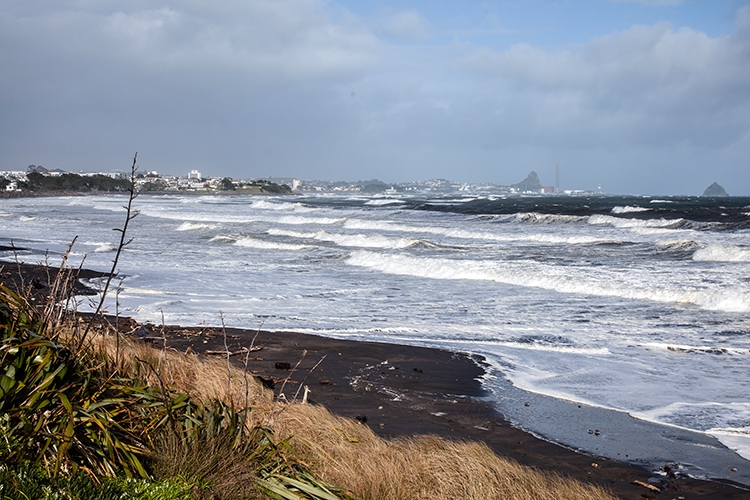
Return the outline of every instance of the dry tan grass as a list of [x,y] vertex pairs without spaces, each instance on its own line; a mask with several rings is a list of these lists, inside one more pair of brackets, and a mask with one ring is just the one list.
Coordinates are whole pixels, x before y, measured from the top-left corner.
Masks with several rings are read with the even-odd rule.
[[[511,460],[497,456],[486,445],[472,442],[453,442],[434,436],[423,436],[386,440],[378,437],[366,426],[356,421],[332,415],[323,407],[299,403],[273,406],[273,394],[252,377],[248,377],[249,404],[254,410],[249,415],[249,425],[267,425],[272,421],[278,441],[291,437],[293,446],[311,466],[316,475],[324,481],[346,489],[358,497],[367,500],[415,500],[482,499],[526,500],[541,499],[610,500],[616,497],[603,489],[523,466]],[[128,341],[120,345],[120,365],[124,368],[142,366],[144,360],[160,371],[162,380],[174,388],[206,401],[216,398],[242,406],[245,400],[245,377],[241,369],[230,368],[231,383],[228,389],[226,361],[159,349],[138,342]],[[107,350],[114,360],[115,336],[96,334],[91,341]],[[150,374],[151,383],[158,383],[157,378]]]
[[[192,397],[206,402],[217,399],[232,404],[236,407],[244,407],[246,399],[249,407],[270,407],[273,400],[273,393],[265,388],[257,379],[231,364],[227,365],[226,359],[213,357],[199,356],[193,353],[182,353],[172,349],[161,349],[120,334],[119,357],[117,353],[117,335],[114,330],[99,329],[88,336],[88,342],[93,346],[107,352],[111,363],[117,364],[122,373],[130,375],[138,374],[149,385],[157,386],[161,383],[179,392],[187,393]],[[69,329],[67,335],[72,335]]]
[[387,441],[379,438],[367,427],[353,420],[333,416],[323,407],[294,404],[285,408],[275,419],[275,428],[278,438],[293,436],[292,442],[295,447],[314,461],[316,472],[322,480],[347,488],[363,499],[428,499],[432,500],[465,499],[505,499],[509,500],[550,499],[611,499],[616,497],[601,489],[549,473],[535,470],[494,454],[486,445],[472,442],[457,443],[433,436],[410,437]]

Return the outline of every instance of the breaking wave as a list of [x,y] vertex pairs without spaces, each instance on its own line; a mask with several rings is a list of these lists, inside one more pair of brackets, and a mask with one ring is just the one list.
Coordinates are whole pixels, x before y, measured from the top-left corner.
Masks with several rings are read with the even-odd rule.
[[593,244],[612,243],[612,239],[604,239],[592,236],[581,235],[571,236],[563,236],[546,233],[535,233],[518,235],[496,232],[470,231],[470,230],[447,227],[425,226],[419,226],[395,223],[388,221],[372,221],[357,219],[349,219],[344,223],[344,227],[350,229],[385,231],[430,234],[444,236],[451,238],[503,242],[527,241],[545,244]]
[[651,210],[643,207],[633,206],[616,206],[612,208],[611,213],[615,214],[632,213],[643,212]]
[[675,219],[642,219],[622,218],[599,214],[595,214],[588,217],[588,223],[592,225],[610,225],[617,228],[632,228],[636,229],[645,228],[676,229],[680,227],[685,220],[681,218]]
[[297,245],[273,242],[258,239],[250,237],[241,237],[236,240],[234,244],[237,246],[260,249],[282,250],[299,251],[310,247],[306,245]]
[[306,225],[310,224],[323,225],[330,225],[341,224],[345,222],[346,218],[309,217],[297,216],[284,216],[286,217],[281,217],[276,221],[279,223],[289,225]]
[[102,253],[115,251],[117,248],[113,243],[109,242],[84,242],[83,245],[90,246],[95,246],[94,253]]
[[396,199],[373,199],[364,203],[365,205],[376,206],[382,206],[396,204],[402,204],[406,202],[404,200]]
[[179,231],[201,230],[208,229],[216,229],[220,226],[214,224],[210,224],[193,222],[186,221],[174,230]]
[[512,215],[516,222],[538,224],[565,223],[569,223],[586,221],[589,217],[585,216],[578,216],[558,214],[547,214],[535,212],[523,212]]
[[703,248],[696,250],[693,256],[693,260],[697,261],[716,262],[750,262],[750,247],[714,244],[711,244]]
[[212,241],[227,242],[232,243],[236,241],[237,237],[230,236],[226,235],[217,235],[210,239],[209,241],[214,242]]
[[655,245],[658,251],[693,251],[704,246],[705,245],[701,243],[693,240],[684,239],[676,240],[656,241]]
[[266,232],[271,235],[283,236],[331,242],[343,247],[376,248],[394,249],[407,248],[421,243],[429,245],[429,243],[413,238],[408,237],[404,238],[392,238],[380,235],[373,235],[355,234],[351,235],[330,233],[326,231],[310,232],[305,233],[278,229],[270,229]]
[[252,207],[256,209],[266,210],[283,211],[288,211],[292,210],[300,212],[308,212],[313,210],[299,203],[281,202],[273,202],[265,200],[257,200],[252,203]]
[[562,269],[526,261],[484,261],[438,258],[415,257],[403,255],[386,255],[363,250],[352,252],[346,262],[351,265],[368,268],[389,274],[395,274],[442,280],[468,280],[491,281],[524,287],[533,287],[564,293],[625,298],[633,300],[646,300],[660,302],[690,304],[704,309],[731,312],[750,312],[750,290],[736,289],[670,289],[659,283],[638,285],[609,276],[568,275]]

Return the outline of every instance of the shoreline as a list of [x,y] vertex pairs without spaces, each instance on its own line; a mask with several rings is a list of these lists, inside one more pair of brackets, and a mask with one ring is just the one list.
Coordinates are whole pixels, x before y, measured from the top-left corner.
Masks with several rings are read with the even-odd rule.
[[[309,402],[323,405],[335,414],[356,419],[384,438],[407,435],[432,434],[458,441],[467,440],[484,442],[499,455],[509,457],[523,464],[608,488],[622,498],[661,498],[711,499],[750,498],[750,489],[724,480],[705,480],[679,476],[675,482],[679,490],[670,487],[659,494],[633,483],[668,482],[666,477],[645,467],[579,452],[537,437],[516,427],[495,408],[479,379],[486,373],[480,357],[432,348],[354,340],[337,339],[293,332],[275,332],[236,328],[226,328],[226,342],[231,352],[253,344],[263,348],[250,354],[249,372],[273,385],[277,396],[283,385],[286,398],[291,400],[299,389],[298,401],[302,399],[301,383],[310,387]],[[224,350],[224,334],[221,328],[166,326],[139,324],[131,319],[122,317],[117,320],[121,330],[161,347],[199,353]],[[26,264],[22,269],[27,284],[36,277],[52,276],[57,270]],[[15,263],[5,263],[0,278],[4,284],[19,269]],[[244,367],[244,354],[231,357],[235,365]],[[541,404],[532,399],[528,408],[542,408]],[[90,271],[89,277],[107,275]],[[296,371],[289,370],[299,363]]]
[[[131,319],[120,318],[120,329],[152,343],[155,347],[200,353],[224,351],[225,339],[229,352],[237,352],[244,347],[262,347],[249,355],[248,372],[272,386],[277,397],[282,389],[287,400],[302,400],[305,384],[310,388],[308,403],[322,405],[334,414],[358,420],[385,439],[408,435],[432,434],[456,441],[477,441],[486,443],[494,452],[526,465],[608,488],[621,498],[644,498],[733,499],[750,498],[750,488],[727,480],[698,479],[684,476],[675,468],[678,478],[659,495],[633,482],[660,485],[670,483],[664,470],[656,471],[646,466],[601,457],[567,448],[518,428],[496,410],[480,381],[486,370],[481,357],[432,348],[356,340],[336,339],[298,332],[254,330],[237,328],[165,326],[138,323]],[[229,357],[235,366],[244,367],[244,353]]]

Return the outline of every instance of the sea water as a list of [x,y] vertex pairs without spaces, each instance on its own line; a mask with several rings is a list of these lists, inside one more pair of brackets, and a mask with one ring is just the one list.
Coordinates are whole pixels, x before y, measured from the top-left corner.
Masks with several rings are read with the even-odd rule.
[[[713,437],[748,460],[750,455],[750,199],[678,197],[463,196],[416,194],[392,196],[312,195],[273,197],[230,195],[141,195],[134,203],[140,212],[128,230],[133,240],[124,250],[119,265],[118,294],[110,296],[106,309],[144,321],[186,325],[202,324],[298,331],[334,337],[431,346],[481,354],[489,363],[485,384],[499,410],[522,427],[562,444],[606,455],[611,453],[570,437],[561,405],[545,423],[535,424],[514,401],[533,397],[602,410],[616,410],[620,415]],[[0,244],[20,246],[19,259],[31,263],[46,261],[55,265],[74,237],[73,263],[104,272],[110,268],[125,215],[122,195],[0,199]],[[749,463],[740,459],[740,470],[734,476],[722,468],[735,458],[705,473],[750,483]],[[673,450],[670,460],[688,462],[692,459]],[[679,437],[705,447],[701,438]],[[13,261],[13,252],[2,252],[2,260]],[[508,397],[514,390],[526,396]]]

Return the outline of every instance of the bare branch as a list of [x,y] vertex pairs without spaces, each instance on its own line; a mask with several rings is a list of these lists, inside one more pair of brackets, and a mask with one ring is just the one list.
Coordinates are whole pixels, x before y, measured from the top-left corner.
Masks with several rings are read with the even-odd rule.
[[125,222],[122,228],[118,229],[121,234],[120,241],[114,258],[112,267],[108,276],[97,307],[92,318],[82,336],[79,342],[78,347],[82,345],[89,332],[94,319],[100,315],[111,283],[117,272],[117,266],[123,249],[132,239],[126,243],[125,238],[129,222],[134,218],[132,205],[137,195],[136,185],[137,157],[137,151],[134,156],[131,168],[129,192],[128,202],[126,208],[126,217]]

